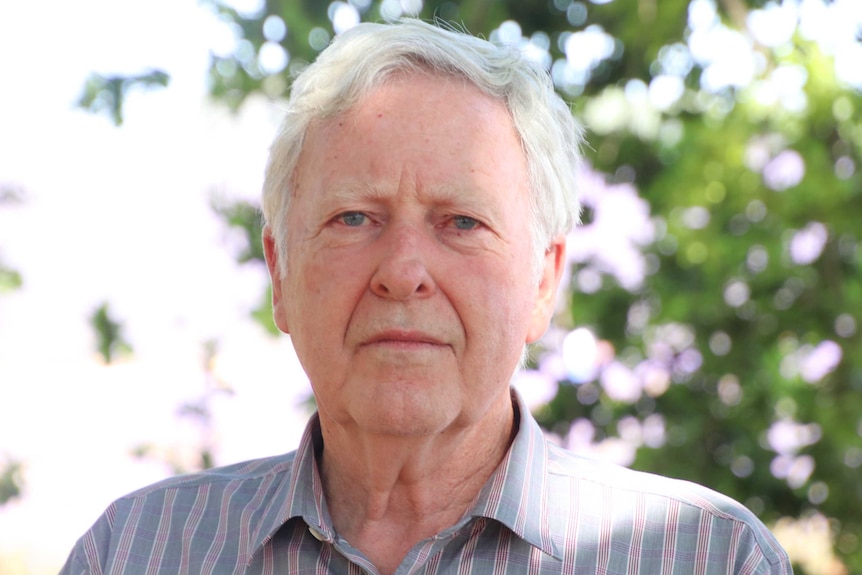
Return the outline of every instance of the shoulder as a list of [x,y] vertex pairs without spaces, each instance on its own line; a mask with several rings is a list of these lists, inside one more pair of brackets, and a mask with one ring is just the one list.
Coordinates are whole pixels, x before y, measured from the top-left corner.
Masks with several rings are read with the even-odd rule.
[[209,488],[222,488],[227,485],[258,484],[272,478],[290,474],[295,456],[295,451],[285,454],[241,462],[225,466],[217,467],[199,472],[174,476],[152,484],[132,492],[124,496],[119,500],[145,498],[166,491],[191,491]]
[[640,471],[574,454],[553,444],[549,444],[548,452],[548,467],[549,475],[564,481],[578,481],[599,487],[620,494],[630,493],[668,503],[674,501],[680,504],[693,506],[713,514],[730,518],[748,518],[753,514],[736,501],[702,485],[692,482]]
[[201,516],[204,521],[218,519],[234,512],[249,514],[278,497],[283,498],[288,491],[295,454],[291,453],[242,462],[188,474],[171,477],[134,491],[115,500],[102,517],[114,531],[132,526],[138,527],[143,523],[155,521],[168,516]]
[[548,494],[564,507],[555,514],[565,522],[577,516],[577,522],[595,531],[606,530],[616,538],[621,535],[631,540],[640,540],[645,545],[662,548],[672,547],[674,552],[706,553],[713,558],[722,555],[735,558],[739,566],[759,563],[771,569],[788,565],[786,554],[768,529],[751,511],[735,500],[699,484],[638,471],[582,457],[548,443]]
[[172,477],[137,490],[115,500],[78,541],[72,550],[63,573],[71,572],[75,565],[86,565],[86,572],[97,573],[109,570],[112,565],[149,566],[166,554],[182,555],[192,550],[208,549],[215,535],[226,541],[231,539],[235,545],[252,543],[239,535],[249,535],[281,517],[280,510],[292,496],[294,453],[248,461],[195,473]]
[[192,473],[174,476],[133,491],[115,500],[104,514],[111,525],[131,516],[138,517],[163,515],[194,506],[203,510],[213,507],[222,508],[223,501],[230,501],[231,505],[244,505],[255,499],[261,499],[259,493],[274,489],[283,484],[291,472],[295,453],[282,455],[252,460]]

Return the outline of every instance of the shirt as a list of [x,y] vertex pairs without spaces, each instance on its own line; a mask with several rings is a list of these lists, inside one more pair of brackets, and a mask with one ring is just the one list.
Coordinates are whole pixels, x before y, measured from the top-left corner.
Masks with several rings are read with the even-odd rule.
[[[551,443],[521,402],[519,429],[506,456],[480,492],[471,510],[455,525],[414,546],[397,569],[396,574],[651,574],[792,574],[787,555],[764,525],[744,506],[705,487],[579,457]],[[377,574],[376,567],[337,533],[330,520],[314,453],[323,447],[317,416],[311,419],[296,452],[168,479],[127,495],[114,502],[76,544],[60,574]]]

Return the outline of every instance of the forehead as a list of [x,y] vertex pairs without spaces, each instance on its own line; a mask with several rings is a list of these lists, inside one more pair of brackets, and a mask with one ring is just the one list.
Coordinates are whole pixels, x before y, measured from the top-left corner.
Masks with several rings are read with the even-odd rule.
[[297,167],[298,174],[310,178],[337,177],[352,173],[370,178],[379,177],[389,170],[416,172],[435,172],[438,177],[447,171],[451,177],[497,177],[502,167],[510,179],[519,170],[526,174],[524,154],[510,114],[503,102],[461,79],[425,73],[402,74],[393,77],[361,98],[350,108],[331,117],[317,120],[309,126]]

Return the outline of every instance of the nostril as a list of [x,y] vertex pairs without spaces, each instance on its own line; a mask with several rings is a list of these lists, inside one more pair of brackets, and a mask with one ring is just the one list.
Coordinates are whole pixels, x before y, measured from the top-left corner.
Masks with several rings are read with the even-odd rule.
[[426,296],[433,293],[433,281],[424,263],[417,258],[404,259],[398,258],[383,260],[372,278],[371,289],[377,296],[398,300],[402,300],[418,296]]

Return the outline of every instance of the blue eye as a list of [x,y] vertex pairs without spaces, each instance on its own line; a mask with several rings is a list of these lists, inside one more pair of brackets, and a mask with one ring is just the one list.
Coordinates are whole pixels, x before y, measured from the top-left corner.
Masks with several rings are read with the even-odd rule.
[[360,212],[346,212],[342,214],[336,218],[346,225],[352,227],[357,227],[363,225],[368,217],[364,213]]
[[479,223],[476,219],[466,216],[461,215],[459,216],[455,216],[453,220],[455,227],[460,230],[470,230],[474,229],[478,227]]

